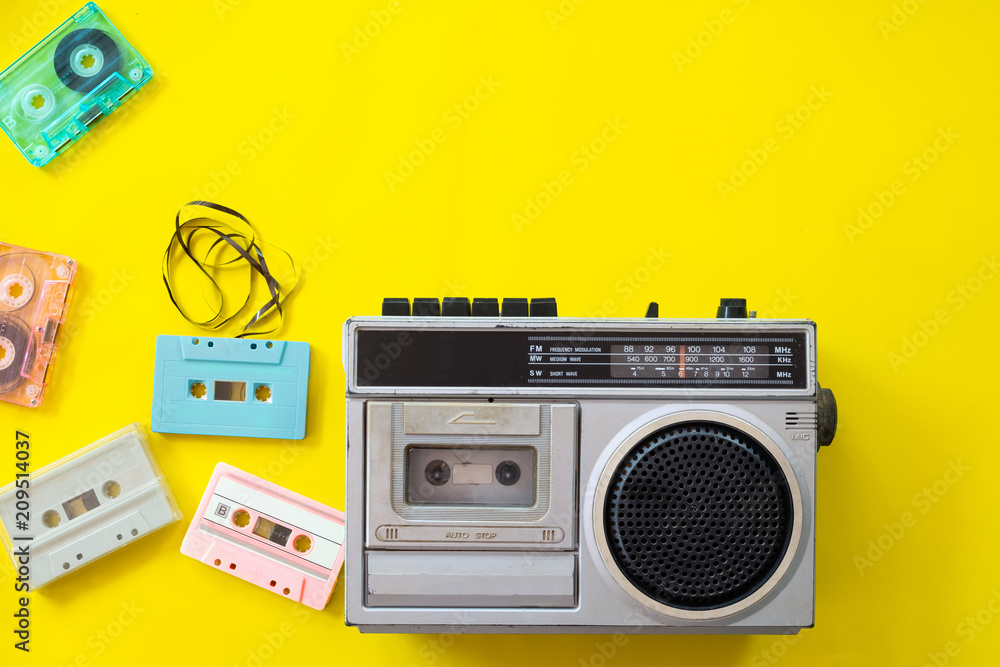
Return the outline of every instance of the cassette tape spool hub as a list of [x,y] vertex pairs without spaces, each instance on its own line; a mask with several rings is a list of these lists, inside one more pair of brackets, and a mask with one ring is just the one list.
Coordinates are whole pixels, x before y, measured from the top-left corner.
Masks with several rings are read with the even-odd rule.
[[816,375],[816,325],[810,320],[756,320],[741,299],[724,299],[715,319],[661,320],[652,306],[647,318],[609,320],[557,318],[554,299],[414,300],[386,299],[382,317],[352,318],[346,324],[348,521],[345,620],[365,631],[728,633],[793,633],[814,623],[815,466],[819,446],[829,444],[837,426],[833,393],[819,387]]

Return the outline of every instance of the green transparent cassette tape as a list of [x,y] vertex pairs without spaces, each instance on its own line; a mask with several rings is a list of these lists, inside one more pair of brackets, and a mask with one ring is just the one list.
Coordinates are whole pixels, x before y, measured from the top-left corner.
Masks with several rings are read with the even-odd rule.
[[111,113],[153,77],[149,64],[129,44],[95,4],[91,1],[0,74],[0,126],[30,163],[38,167],[46,164],[82,137],[100,120]]

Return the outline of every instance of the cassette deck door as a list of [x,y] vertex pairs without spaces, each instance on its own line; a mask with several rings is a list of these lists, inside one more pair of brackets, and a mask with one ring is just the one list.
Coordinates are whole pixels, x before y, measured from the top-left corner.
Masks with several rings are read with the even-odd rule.
[[577,543],[576,510],[578,405],[573,403],[434,401],[371,401],[367,402],[366,460],[366,502],[368,509],[365,541],[367,549],[526,550],[552,551],[574,549]]

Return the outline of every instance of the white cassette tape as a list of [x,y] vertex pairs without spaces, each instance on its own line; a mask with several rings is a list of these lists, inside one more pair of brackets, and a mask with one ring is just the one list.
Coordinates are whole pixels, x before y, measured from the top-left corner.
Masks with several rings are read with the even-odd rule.
[[162,527],[180,519],[181,514],[148,448],[144,432],[140,424],[133,424],[40,469],[0,490],[0,537],[17,570],[23,573],[26,565],[30,590],[36,589]]

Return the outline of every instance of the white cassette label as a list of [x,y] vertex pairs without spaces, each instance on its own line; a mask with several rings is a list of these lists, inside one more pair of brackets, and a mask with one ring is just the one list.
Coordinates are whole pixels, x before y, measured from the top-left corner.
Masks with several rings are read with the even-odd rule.
[[257,542],[263,546],[280,549],[284,555],[299,559],[328,570],[333,567],[344,540],[344,525],[258,489],[254,489],[226,476],[221,476],[203,515],[204,519],[234,535]]

